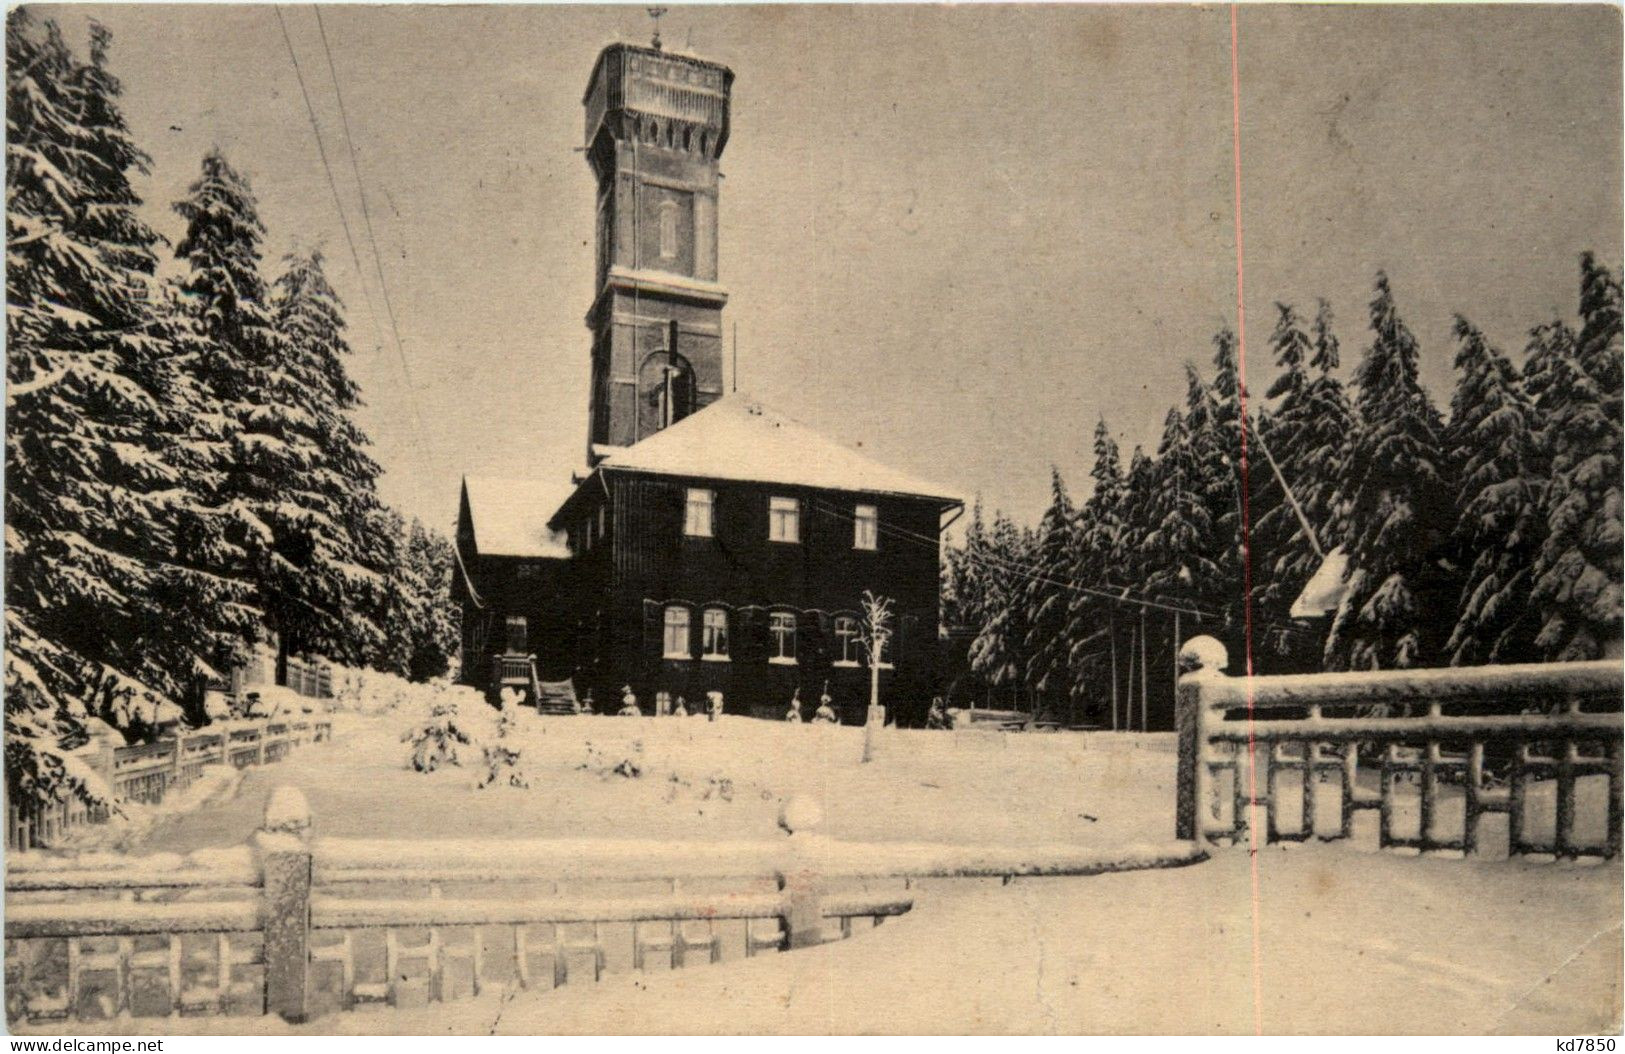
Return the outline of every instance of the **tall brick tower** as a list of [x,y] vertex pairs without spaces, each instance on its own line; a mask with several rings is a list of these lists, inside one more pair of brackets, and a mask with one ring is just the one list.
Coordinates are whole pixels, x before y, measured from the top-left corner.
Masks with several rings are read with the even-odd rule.
[[586,156],[597,179],[597,240],[595,297],[586,321],[593,334],[588,456],[591,465],[615,449],[635,443],[716,400],[723,393],[723,338],[720,313],[728,295],[717,282],[718,165],[729,136],[729,103],[733,72],[722,65],[653,48],[615,43],[599,54],[584,97]]

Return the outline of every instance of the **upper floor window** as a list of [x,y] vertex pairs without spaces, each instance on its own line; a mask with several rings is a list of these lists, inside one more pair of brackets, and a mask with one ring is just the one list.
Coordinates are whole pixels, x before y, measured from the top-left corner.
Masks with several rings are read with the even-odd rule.
[[800,541],[799,525],[800,515],[800,503],[797,499],[785,497],[770,497],[770,540],[774,541],[796,543]]
[[677,605],[665,607],[664,620],[663,653],[665,658],[691,658],[690,631],[690,614],[687,608]]
[[728,658],[729,653],[728,624],[726,612],[719,608],[708,608],[703,612],[702,637],[702,657],[717,660]]
[[714,493],[711,489],[697,488],[688,488],[686,492],[684,527],[684,535],[696,537],[711,537],[713,533],[713,517]]
[[834,623],[834,630],[838,645],[839,657],[837,661],[843,664],[858,665],[862,646],[858,620],[850,616],[837,616]]
[[872,550],[877,549],[878,517],[876,505],[855,505],[854,516],[854,538],[853,545],[855,549]]
[[776,612],[771,614],[769,629],[772,640],[772,653],[768,661],[779,663],[794,663],[796,659],[796,615],[788,612]]
[[522,654],[527,652],[528,638],[528,628],[526,616],[510,615],[505,618],[506,641],[507,651],[513,654]]
[[678,231],[679,207],[675,201],[666,200],[659,206],[659,252],[661,257],[667,259],[676,257],[678,253]]

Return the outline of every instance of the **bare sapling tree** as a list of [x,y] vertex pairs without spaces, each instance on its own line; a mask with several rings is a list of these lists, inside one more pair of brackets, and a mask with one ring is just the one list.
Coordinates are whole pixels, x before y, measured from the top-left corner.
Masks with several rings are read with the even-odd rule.
[[863,599],[864,616],[860,632],[860,640],[866,653],[870,670],[871,692],[866,716],[862,762],[868,763],[874,755],[874,740],[877,728],[884,724],[884,710],[880,702],[880,672],[884,661],[885,649],[892,635],[892,602],[890,598],[878,597],[866,589]]

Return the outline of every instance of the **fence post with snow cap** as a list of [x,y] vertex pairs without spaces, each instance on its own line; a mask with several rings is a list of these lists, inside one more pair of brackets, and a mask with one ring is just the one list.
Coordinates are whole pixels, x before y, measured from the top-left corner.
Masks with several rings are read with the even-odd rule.
[[798,795],[789,799],[780,810],[779,825],[789,836],[789,857],[777,874],[777,884],[784,897],[784,906],[781,918],[783,948],[787,950],[816,946],[823,942],[823,878],[817,851],[824,837],[814,833],[822,821],[822,808],[814,798]]
[[312,857],[310,842],[311,817],[304,795],[296,788],[284,784],[274,789],[268,800],[262,827],[253,837],[263,883],[262,906],[267,1011],[299,1024],[309,1018],[309,953],[311,922]]
[[1221,642],[1211,636],[1198,636],[1188,641],[1180,650],[1178,664],[1181,674],[1176,689],[1176,728],[1178,757],[1176,815],[1176,838],[1185,839],[1197,838],[1197,802],[1204,800],[1205,766],[1201,765],[1204,737],[1203,695],[1201,688],[1203,680],[1222,676],[1229,663],[1227,650]]

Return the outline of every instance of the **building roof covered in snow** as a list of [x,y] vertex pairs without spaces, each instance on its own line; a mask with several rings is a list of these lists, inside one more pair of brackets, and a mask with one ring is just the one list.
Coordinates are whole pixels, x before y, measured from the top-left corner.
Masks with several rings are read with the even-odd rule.
[[1321,564],[1292,605],[1288,615],[1294,618],[1318,618],[1337,611],[1347,590],[1348,556],[1342,546],[1338,546],[1325,556]]
[[475,549],[482,556],[500,556],[566,558],[570,555],[565,535],[548,527],[548,520],[575,489],[570,476],[562,473],[560,479],[540,480],[464,476],[463,484]]
[[789,418],[744,393],[734,393],[631,446],[612,450],[598,466],[599,470],[623,470],[668,475],[765,483],[932,499],[947,504],[963,504],[963,499],[944,486],[894,470]]

